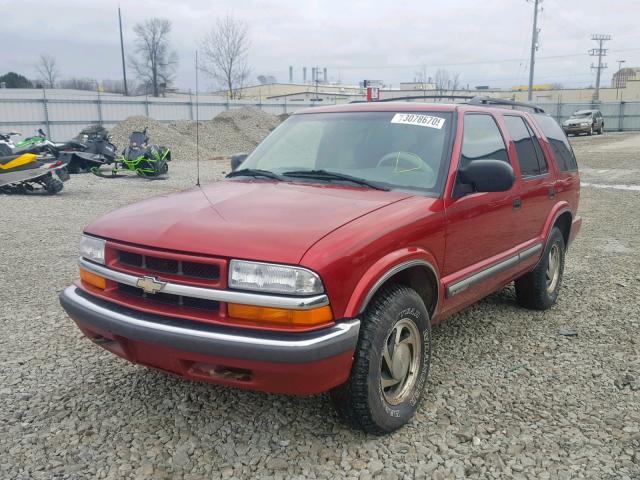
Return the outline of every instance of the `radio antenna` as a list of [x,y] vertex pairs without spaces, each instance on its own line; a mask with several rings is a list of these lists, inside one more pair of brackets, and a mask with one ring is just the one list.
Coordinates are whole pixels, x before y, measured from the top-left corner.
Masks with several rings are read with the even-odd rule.
[[196,186],[200,186],[200,182],[199,147],[199,105],[198,82],[198,53],[196,49],[195,54],[195,85],[196,93],[195,91],[196,103],[196,151],[197,173],[197,177]]

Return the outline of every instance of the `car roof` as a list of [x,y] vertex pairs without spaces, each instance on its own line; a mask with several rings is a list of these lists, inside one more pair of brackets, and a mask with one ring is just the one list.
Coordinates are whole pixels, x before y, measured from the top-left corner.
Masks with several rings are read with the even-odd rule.
[[406,102],[402,101],[394,102],[388,102],[360,102],[308,108],[294,112],[294,115],[302,114],[325,113],[373,112],[419,112],[426,111],[430,112],[475,111],[484,111],[502,114],[506,112],[518,114],[522,114],[522,111],[498,107],[492,107],[481,105],[473,105],[461,103],[438,103]]
[[597,112],[597,110],[579,110],[574,112],[574,115],[578,114],[593,113]]

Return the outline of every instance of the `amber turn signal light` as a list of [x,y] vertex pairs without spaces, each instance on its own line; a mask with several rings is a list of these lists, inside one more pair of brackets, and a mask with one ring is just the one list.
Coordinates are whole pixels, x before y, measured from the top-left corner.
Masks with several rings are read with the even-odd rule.
[[80,277],[82,281],[90,285],[103,290],[106,288],[106,282],[105,278],[99,276],[93,273],[83,269],[80,269]]
[[329,305],[309,310],[294,310],[263,307],[230,303],[228,306],[228,313],[230,317],[237,319],[255,321],[253,322],[285,327],[287,326],[303,328],[304,327],[312,327],[330,323],[333,319],[333,315]]

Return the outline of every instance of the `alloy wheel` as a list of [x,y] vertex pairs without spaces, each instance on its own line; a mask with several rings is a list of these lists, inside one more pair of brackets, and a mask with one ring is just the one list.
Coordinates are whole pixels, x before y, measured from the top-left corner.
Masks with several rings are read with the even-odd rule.
[[413,321],[407,318],[403,318],[397,322],[391,330],[384,343],[380,369],[381,368],[380,385],[383,396],[389,404],[396,405],[404,402],[414,389],[418,376],[422,354],[422,344],[420,335],[417,327]]
[[558,245],[554,244],[549,251],[548,258],[546,274],[546,279],[547,291],[550,295],[556,289],[560,275],[561,258],[560,249]]

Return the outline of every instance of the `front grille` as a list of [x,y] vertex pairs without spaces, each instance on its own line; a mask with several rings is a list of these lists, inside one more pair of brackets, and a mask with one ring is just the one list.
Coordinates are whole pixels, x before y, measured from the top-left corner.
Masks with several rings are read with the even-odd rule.
[[122,293],[136,297],[148,301],[171,305],[178,307],[183,307],[199,309],[211,311],[217,311],[219,308],[219,301],[182,296],[160,292],[155,294],[147,294],[142,289],[132,286],[126,284],[118,283],[118,291]]
[[122,250],[118,250],[118,262],[124,265],[144,269],[153,272],[189,277],[208,280],[218,280],[220,276],[220,269],[218,265],[198,262],[184,261],[140,254]]

